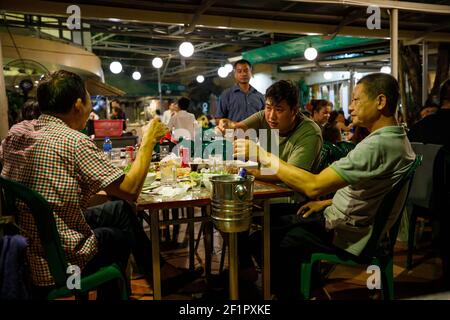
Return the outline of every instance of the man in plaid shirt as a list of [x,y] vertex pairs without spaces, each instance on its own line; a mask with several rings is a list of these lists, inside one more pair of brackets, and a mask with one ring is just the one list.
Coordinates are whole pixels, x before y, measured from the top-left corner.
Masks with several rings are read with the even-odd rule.
[[[84,128],[91,112],[91,99],[80,76],[67,71],[61,70],[47,76],[41,81],[37,90],[38,103],[42,114],[37,120],[24,121],[12,127],[0,147],[0,160],[3,164],[2,175],[19,182],[37,191],[49,202],[53,209],[58,231],[69,263],[80,267],[85,275],[92,273],[104,266],[116,262],[124,271],[131,251],[137,263],[149,278],[152,273],[151,244],[130,206],[124,201],[111,201],[99,206],[88,208],[89,199],[100,190],[105,190],[107,194],[124,200],[135,201],[140,194],[151,160],[152,151],[156,142],[167,132],[167,128],[157,119],[153,120],[144,134],[139,152],[130,170],[127,174],[112,164],[88,137],[78,131]],[[32,273],[32,277],[37,298],[45,295],[54,283],[44,255],[31,213],[24,209],[17,218],[20,226],[29,240],[28,258]],[[183,275],[182,271],[163,261],[161,271],[163,280]],[[117,286],[110,284],[99,292],[99,298],[118,298],[119,294]]]

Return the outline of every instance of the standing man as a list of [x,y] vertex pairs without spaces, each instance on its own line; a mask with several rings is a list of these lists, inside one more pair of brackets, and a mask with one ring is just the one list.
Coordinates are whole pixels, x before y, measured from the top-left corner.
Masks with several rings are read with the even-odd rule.
[[225,118],[237,123],[245,119],[264,108],[264,96],[248,83],[252,76],[252,67],[249,61],[243,59],[238,61],[234,65],[234,73],[236,84],[232,87],[227,89],[222,93],[216,115],[216,120],[218,124],[220,119]]
[[172,130],[172,134],[177,141],[180,137],[187,138],[193,140],[195,136],[195,132],[198,126],[194,115],[187,111],[189,107],[190,103],[190,99],[183,97],[178,100],[177,105],[180,111],[173,115],[169,121],[168,124],[169,129]]
[[180,109],[176,101],[172,99],[171,98],[168,102],[168,110],[164,111],[161,121],[167,126],[170,120]]

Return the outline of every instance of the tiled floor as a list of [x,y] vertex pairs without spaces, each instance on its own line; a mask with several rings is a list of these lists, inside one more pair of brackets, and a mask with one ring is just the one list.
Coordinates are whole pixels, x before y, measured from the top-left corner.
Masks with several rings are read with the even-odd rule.
[[[425,233],[419,243],[414,258],[415,266],[412,271],[408,272],[405,267],[406,263],[406,242],[397,242],[394,261],[395,293],[397,299],[402,299],[437,293],[440,289],[439,279],[441,275],[440,259],[433,257],[427,257],[425,254],[430,252],[429,234]],[[366,286],[366,280],[368,276],[365,269],[361,268],[344,266],[337,266],[329,275],[326,286],[321,290],[313,293],[313,299],[354,300],[366,300],[379,298],[377,291],[368,290]],[[211,291],[211,287],[208,287],[204,278],[201,278],[187,285],[175,294],[164,296],[163,299],[176,300],[181,299],[185,300],[202,298],[227,299],[226,292],[218,290]],[[181,225],[176,245],[166,242],[161,243],[163,256],[171,263],[179,267],[188,267],[188,242],[186,230],[186,225]],[[144,279],[140,279],[132,280],[133,299],[142,300],[153,300],[151,289]],[[214,246],[212,272],[218,273],[220,259],[222,248],[222,239],[217,229],[214,233]],[[240,299],[253,299],[261,297],[261,274],[256,285],[256,290],[247,291],[241,287]],[[196,255],[196,266],[201,266],[204,262],[203,242],[201,242]],[[201,222],[195,224],[195,234],[197,237]],[[204,295],[205,291],[210,293]],[[225,268],[227,263],[225,260]]]

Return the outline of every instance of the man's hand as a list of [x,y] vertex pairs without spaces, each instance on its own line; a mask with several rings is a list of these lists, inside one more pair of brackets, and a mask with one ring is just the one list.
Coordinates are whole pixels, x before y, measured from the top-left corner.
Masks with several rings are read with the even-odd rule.
[[229,129],[234,129],[234,126],[232,121],[228,119],[224,118],[223,118],[219,120],[218,124],[215,128],[215,132],[218,134],[225,135],[226,130]]
[[156,143],[158,141],[168,132],[168,128],[161,122],[159,117],[154,117],[150,122],[148,125],[143,128],[143,137],[150,142]]
[[311,201],[304,205],[298,210],[297,215],[302,215],[303,218],[306,218],[315,212],[320,212],[324,210],[327,206],[331,205],[331,200],[324,200],[320,201]]
[[241,160],[248,160],[258,162],[265,166],[269,166],[271,159],[270,154],[254,142],[254,141],[247,139],[237,139],[234,143],[234,158]]

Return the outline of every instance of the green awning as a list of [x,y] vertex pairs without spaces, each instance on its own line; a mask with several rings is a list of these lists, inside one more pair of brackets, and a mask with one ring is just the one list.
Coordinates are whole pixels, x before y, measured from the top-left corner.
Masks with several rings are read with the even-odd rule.
[[320,36],[307,36],[283,42],[252,50],[248,51],[242,53],[243,58],[250,61],[253,64],[273,61],[303,56],[305,50],[310,46],[312,46],[318,50],[319,54],[322,52],[328,52],[351,47],[372,43],[379,42],[381,39],[371,38],[364,38],[344,36],[337,36],[331,40],[325,40]]

